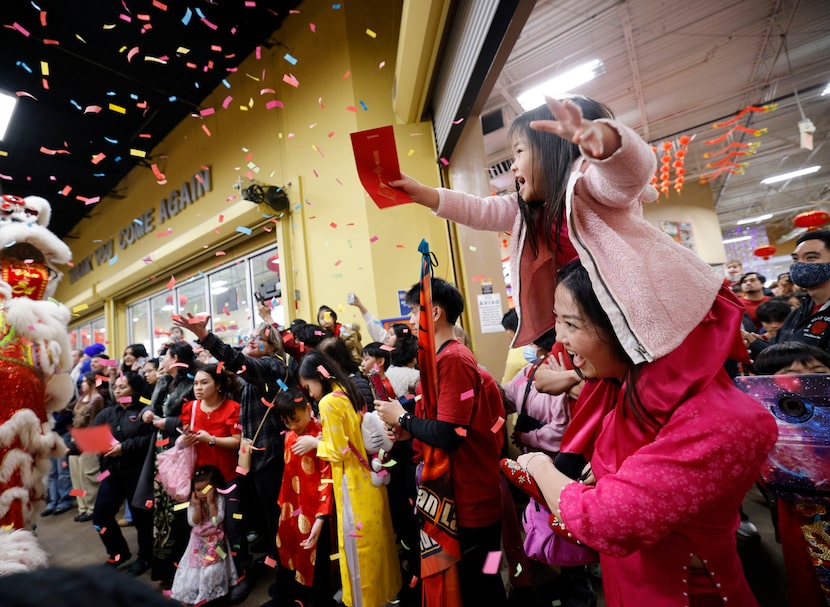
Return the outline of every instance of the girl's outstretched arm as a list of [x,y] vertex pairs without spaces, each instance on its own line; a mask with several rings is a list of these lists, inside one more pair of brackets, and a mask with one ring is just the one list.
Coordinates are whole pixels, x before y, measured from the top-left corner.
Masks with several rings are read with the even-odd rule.
[[388,185],[394,188],[401,189],[417,203],[434,211],[438,209],[439,203],[439,196],[436,189],[422,184],[408,175],[401,173],[401,179],[389,181]]
[[619,134],[615,129],[604,123],[584,119],[580,107],[568,99],[561,101],[547,97],[547,103],[551,113],[558,119],[554,120],[535,120],[530,123],[531,128],[556,135],[579,145],[583,154],[597,160],[602,160],[609,157],[620,148],[622,142]]

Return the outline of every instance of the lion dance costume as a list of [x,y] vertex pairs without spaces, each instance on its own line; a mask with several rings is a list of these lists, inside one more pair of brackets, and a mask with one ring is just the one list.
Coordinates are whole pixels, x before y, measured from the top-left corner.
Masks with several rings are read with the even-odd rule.
[[54,234],[47,229],[51,213],[49,203],[41,198],[4,195],[0,199],[0,392],[4,395],[0,399],[0,575],[29,570],[47,565],[46,555],[38,545],[32,530],[34,519],[42,505],[45,489],[44,478],[50,467],[50,457],[62,457],[66,451],[63,441],[51,428],[50,413],[66,406],[74,395],[74,385],[69,375],[71,356],[67,333],[70,314],[66,307],[48,298],[61,276],[55,265],[69,263],[71,256],[69,248]]

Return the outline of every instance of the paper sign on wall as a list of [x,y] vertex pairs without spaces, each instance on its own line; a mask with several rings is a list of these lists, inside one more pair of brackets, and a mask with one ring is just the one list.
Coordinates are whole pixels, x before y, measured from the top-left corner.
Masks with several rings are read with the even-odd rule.
[[501,323],[503,315],[500,293],[490,293],[488,294],[481,294],[477,296],[481,333],[495,333],[505,331]]

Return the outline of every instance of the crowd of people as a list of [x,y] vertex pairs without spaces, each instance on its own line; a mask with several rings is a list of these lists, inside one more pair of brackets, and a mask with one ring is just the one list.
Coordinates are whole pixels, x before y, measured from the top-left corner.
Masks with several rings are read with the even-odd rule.
[[[465,298],[452,283],[432,277],[428,309],[421,282],[408,290],[409,322],[383,326],[355,295],[350,296],[373,342],[363,345],[359,325],[342,325],[334,308],[321,305],[315,323],[295,321],[287,329],[274,323],[266,303],[257,308],[262,321],[239,349],[212,334],[208,315],[174,317],[170,341],[154,359],[141,344],[130,345],[115,365],[96,344],[77,354],[78,397],[61,420],[69,449],[69,483],[54,465],[46,516],[66,511],[77,496],[77,522],[91,521],[105,546],[107,563],[137,576],[147,572],[173,599],[192,605],[226,596],[234,603],[246,599],[255,572],[274,568],[269,605],[335,605],[375,607],[401,601],[432,606],[532,604],[540,595],[528,558],[556,568],[560,580],[550,600],[572,607],[597,604],[588,566],[599,567],[606,606],[758,605],[737,558],[736,536],[752,530],[739,509],[777,440],[776,417],[732,382],[737,374],[830,373],[830,232],[810,232],[799,238],[789,274],[781,274],[768,294],[765,277],[729,262],[725,277],[643,219],[642,203],[653,201],[654,154],[645,142],[593,99],[575,98],[548,104],[517,117],[510,129],[517,193],[483,198],[426,186],[405,175],[390,184],[442,217],[482,230],[509,231],[515,307],[502,322],[515,337],[504,378],[498,383],[457,336]],[[828,582],[798,531],[826,500],[821,495],[774,504],[789,560],[787,573],[799,605],[825,604]],[[173,498],[158,479],[159,462],[176,443],[195,449],[195,469],[188,503]],[[99,455],[75,448],[69,428],[109,425],[114,446]],[[126,501],[139,538],[135,560],[115,517]],[[436,376],[423,376],[418,357],[434,355]],[[531,551],[528,541],[541,535],[547,548]],[[432,342],[420,342],[427,318]],[[378,432],[367,420],[375,415],[383,422]],[[543,512],[541,527],[529,520]]]

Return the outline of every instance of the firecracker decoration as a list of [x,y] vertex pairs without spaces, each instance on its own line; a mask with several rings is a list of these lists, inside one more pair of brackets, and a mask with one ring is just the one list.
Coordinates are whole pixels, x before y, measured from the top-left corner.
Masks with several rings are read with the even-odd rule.
[[[671,188],[679,195],[685,182],[686,171],[685,166],[685,160],[687,153],[687,148],[693,137],[683,135],[675,141],[662,141],[659,146],[652,146],[653,153],[658,154],[658,168],[651,180],[651,185],[657,189],[661,195],[668,195]],[[674,173],[674,181],[671,177],[672,168]]]
[[704,142],[707,146],[715,146],[728,141],[726,145],[717,150],[704,153],[703,158],[713,160],[705,165],[706,171],[701,174],[700,179],[701,184],[711,182],[723,175],[743,173],[748,166],[747,158],[755,152],[760,143],[756,141],[747,143],[731,139],[736,134],[746,134],[758,138],[767,132],[767,128],[755,129],[735,123],[748,114],[772,112],[777,108],[777,104],[768,104],[763,106],[747,106],[730,119],[713,123],[711,128],[716,129],[730,127],[725,133]]

